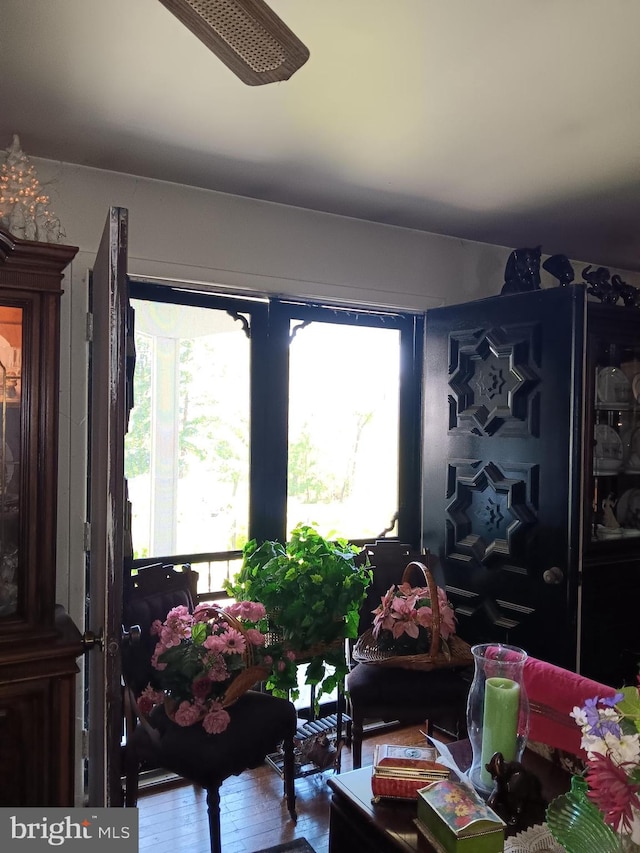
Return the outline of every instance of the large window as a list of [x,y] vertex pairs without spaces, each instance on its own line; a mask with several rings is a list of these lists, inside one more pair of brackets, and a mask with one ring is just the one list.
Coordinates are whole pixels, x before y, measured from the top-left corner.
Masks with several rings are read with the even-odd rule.
[[136,364],[134,378],[134,402],[126,443],[126,472],[132,509],[132,533],[135,563],[157,560],[192,563],[200,574],[199,592],[220,592],[224,578],[236,571],[242,547],[249,538],[283,540],[299,521],[315,525],[324,536],[343,536],[355,542],[371,541],[384,534],[417,544],[419,537],[419,401],[422,318],[388,312],[358,311],[279,300],[235,298],[131,281],[131,302],[135,312]]

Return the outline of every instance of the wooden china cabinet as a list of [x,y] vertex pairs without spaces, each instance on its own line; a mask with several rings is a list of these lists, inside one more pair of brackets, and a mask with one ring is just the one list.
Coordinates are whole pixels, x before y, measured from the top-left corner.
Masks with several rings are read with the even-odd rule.
[[640,309],[604,304],[591,298],[582,284],[491,298],[427,311],[424,452],[424,544],[438,557],[450,597],[457,611],[459,633],[469,642],[502,641],[520,646],[533,655],[614,686],[635,682],[640,658],[640,632],[637,609],[640,598]]
[[64,610],[55,604],[59,357],[61,280],[63,272],[78,250],[73,247],[20,240],[0,230],[0,806],[72,806],[74,802],[74,745],[76,660],[83,651],[80,633]]

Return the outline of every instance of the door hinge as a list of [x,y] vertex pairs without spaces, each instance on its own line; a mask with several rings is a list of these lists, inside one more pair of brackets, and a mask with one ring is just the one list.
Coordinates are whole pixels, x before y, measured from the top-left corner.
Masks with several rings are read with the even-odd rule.
[[88,744],[89,740],[88,736],[89,734],[87,729],[82,729],[81,736],[81,747],[82,759],[84,760],[88,759],[89,755],[88,750]]
[[86,316],[86,338],[87,342],[93,342],[93,314],[89,311]]
[[89,522],[85,522],[83,532],[83,547],[85,552],[90,552],[91,548],[91,525]]

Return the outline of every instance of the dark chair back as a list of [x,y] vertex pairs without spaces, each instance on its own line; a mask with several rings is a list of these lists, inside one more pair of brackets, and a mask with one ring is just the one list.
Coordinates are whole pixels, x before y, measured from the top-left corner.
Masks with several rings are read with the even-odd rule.
[[123,594],[123,624],[125,641],[122,652],[122,667],[125,683],[137,697],[149,683],[155,686],[155,670],[150,663],[158,638],[149,631],[154,620],[164,621],[169,611],[174,607],[182,605],[193,611],[197,581],[197,575],[187,564],[179,569],[170,565],[154,564],[143,568],[130,577]]
[[391,540],[379,539],[374,543],[365,545],[362,552],[358,556],[357,561],[363,564],[367,557],[371,566],[373,578],[360,609],[360,617],[358,633],[363,634],[373,623],[373,616],[372,612],[380,603],[381,598],[393,584],[400,584],[405,567],[412,561],[424,561],[428,558],[424,553],[415,549],[410,545]]

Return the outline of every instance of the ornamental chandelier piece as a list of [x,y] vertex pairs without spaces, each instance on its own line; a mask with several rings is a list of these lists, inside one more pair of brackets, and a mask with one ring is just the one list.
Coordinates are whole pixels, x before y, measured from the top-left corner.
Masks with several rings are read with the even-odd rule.
[[4,226],[13,236],[31,241],[58,243],[66,236],[59,219],[49,207],[50,201],[49,196],[43,191],[34,166],[21,148],[18,135],[14,134],[12,143],[6,150],[6,158],[0,166],[0,225]]
[[260,85],[289,79],[309,58],[309,50],[271,9],[261,0],[159,0],[170,11],[247,85]]

